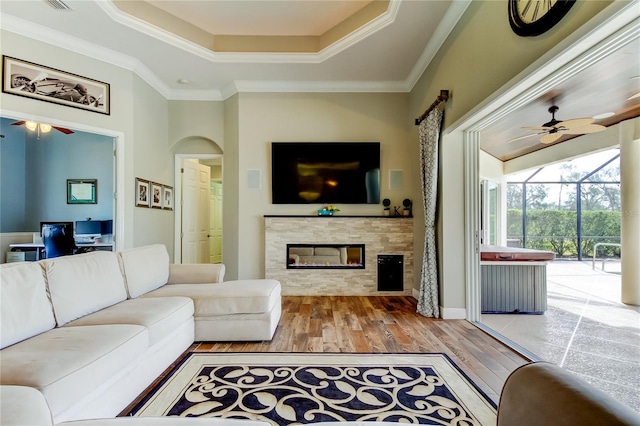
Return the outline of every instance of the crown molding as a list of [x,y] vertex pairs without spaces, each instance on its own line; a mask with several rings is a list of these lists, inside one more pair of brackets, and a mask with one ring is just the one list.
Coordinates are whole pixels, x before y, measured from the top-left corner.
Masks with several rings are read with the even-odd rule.
[[114,21],[180,49],[212,62],[221,63],[320,63],[332,57],[394,22],[402,0],[390,0],[389,7],[387,11],[351,33],[317,53],[274,53],[262,52],[256,53],[214,52],[197,44],[141,19],[123,12],[115,6],[111,0],[95,1]]
[[[139,60],[112,50],[14,16],[3,14],[0,23],[0,29],[5,30],[124,68],[132,71],[168,100],[181,100],[222,101],[240,92],[283,92],[374,93],[396,93],[410,92],[469,5],[472,0],[457,0],[452,2],[444,17],[436,29],[432,38],[408,76],[405,80],[376,82],[366,81],[329,81],[325,82],[311,81],[235,81],[220,90],[172,89]],[[390,0],[387,11],[345,37],[317,53],[245,53],[213,52],[198,45],[122,12],[109,0],[95,0],[98,5],[114,20],[178,48],[216,63],[320,63],[330,58],[394,22],[402,1],[408,0]]]
[[389,93],[406,92],[404,82],[376,82],[354,81],[330,81],[326,82],[308,81],[245,81],[235,81],[235,90],[238,92],[255,92],[259,93],[272,92],[276,93],[297,92],[318,93],[322,92],[331,93],[349,92],[354,93]]
[[146,81],[156,90],[165,96],[169,93],[169,88],[160,81],[155,74],[145,66],[138,60],[129,56],[119,53],[107,48],[90,43],[85,41],[17,17],[3,13],[0,25],[0,29],[21,35],[35,40],[71,51],[78,54],[90,57],[133,71],[141,78]]
[[472,0],[457,0],[452,2],[445,15],[438,25],[422,54],[421,54],[406,80],[406,91],[411,91],[431,62],[461,18],[470,4]]
[[8,14],[3,14],[0,23],[0,29],[4,30],[77,53],[86,56],[132,71],[167,99],[172,100],[223,100],[221,93],[216,90],[201,91],[193,90],[172,90],[163,82],[147,67],[139,60],[96,44],[74,37]]

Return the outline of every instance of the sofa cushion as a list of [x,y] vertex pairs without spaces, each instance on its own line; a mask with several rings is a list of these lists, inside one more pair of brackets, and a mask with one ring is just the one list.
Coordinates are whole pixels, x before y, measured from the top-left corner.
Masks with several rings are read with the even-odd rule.
[[43,395],[35,388],[20,386],[0,386],[0,424],[4,426],[50,426],[53,424],[49,408]]
[[19,385],[37,388],[44,394],[54,417],[86,396],[88,390],[96,389],[128,366],[145,352],[148,346],[148,333],[144,327],[137,325],[99,325],[95,326],[62,327],[53,329],[0,351],[0,360],[2,364],[0,371],[0,383],[4,385]]
[[310,264],[322,265],[323,264],[340,264],[340,258],[338,254],[334,256],[300,256],[300,262],[303,264],[307,263]]
[[1,264],[0,269],[0,348],[6,347],[55,327],[55,320],[52,307],[48,296],[42,268],[39,263],[25,262],[21,263]]
[[184,284],[189,283],[193,284],[200,283],[215,283],[223,281],[225,272],[225,264],[169,264],[169,276],[166,284]]
[[193,318],[194,308],[193,301],[186,297],[165,297],[163,298],[140,298],[127,300],[66,324],[65,327],[77,326],[113,324],[136,324],[148,328],[150,346],[163,339],[185,322]]
[[156,289],[166,284],[169,276],[169,258],[165,245],[157,244],[125,250],[119,253],[125,276],[125,280],[128,290],[130,298],[136,298],[148,292]]
[[204,316],[269,312],[276,304],[280,304],[281,287],[278,281],[270,279],[259,279],[255,280],[243,280],[229,281],[213,284],[176,284],[164,286],[152,292],[146,294],[145,297],[184,296],[190,297],[194,301],[196,318]]
[[315,256],[340,256],[340,252],[339,248],[333,247],[316,247],[315,250]]
[[104,251],[95,251],[90,253],[72,256],[67,256],[41,261],[44,268],[56,319],[59,326],[78,318],[125,300],[127,296],[124,282],[116,253]]
[[289,250],[289,255],[293,254],[301,256],[313,256],[314,254],[314,247],[290,247]]

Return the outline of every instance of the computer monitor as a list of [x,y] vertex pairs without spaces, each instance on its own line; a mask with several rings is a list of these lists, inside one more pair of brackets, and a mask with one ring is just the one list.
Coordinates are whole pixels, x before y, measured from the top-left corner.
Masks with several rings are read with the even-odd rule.
[[100,221],[75,221],[75,235],[95,235],[99,236],[101,234],[102,222]]
[[105,235],[112,234],[113,234],[113,220],[104,220],[102,221],[101,222],[101,234]]
[[87,220],[85,221],[75,221],[75,238],[78,243],[93,243],[96,239],[101,237],[102,221],[95,221]]

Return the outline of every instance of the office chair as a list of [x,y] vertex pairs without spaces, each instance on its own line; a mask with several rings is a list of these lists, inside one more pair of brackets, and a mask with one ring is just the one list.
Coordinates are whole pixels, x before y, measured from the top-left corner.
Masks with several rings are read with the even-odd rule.
[[48,224],[42,226],[42,238],[45,249],[44,250],[44,258],[48,259],[68,255],[74,254],[77,248],[73,234],[73,229],[69,229],[69,227],[62,224]]

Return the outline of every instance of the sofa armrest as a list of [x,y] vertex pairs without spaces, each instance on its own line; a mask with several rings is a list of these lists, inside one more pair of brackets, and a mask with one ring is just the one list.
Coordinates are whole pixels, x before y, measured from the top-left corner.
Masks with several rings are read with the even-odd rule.
[[222,282],[224,278],[225,270],[224,264],[169,264],[169,276],[166,284],[191,284],[214,283]]
[[48,426],[53,424],[49,407],[44,397],[41,392],[34,388],[22,386],[2,385],[0,388],[0,424],[4,426],[22,425],[41,426]]
[[629,425],[640,425],[640,417],[637,412],[579,378],[574,374],[550,363],[536,362],[519,367],[507,378],[501,394],[497,419],[497,426],[553,426],[598,425],[616,426]]

